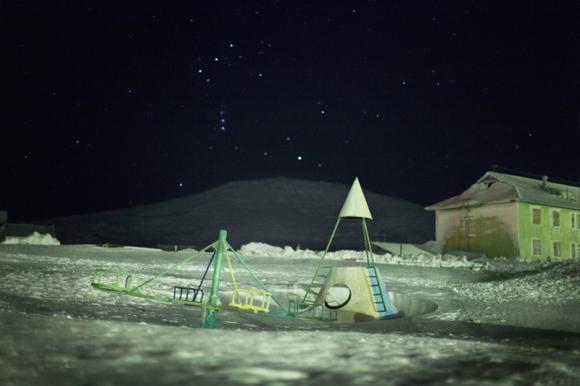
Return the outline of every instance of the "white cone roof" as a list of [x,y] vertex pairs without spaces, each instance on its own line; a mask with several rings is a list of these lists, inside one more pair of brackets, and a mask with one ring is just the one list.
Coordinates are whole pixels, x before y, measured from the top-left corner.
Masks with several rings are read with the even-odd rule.
[[372,220],[372,216],[369,209],[360,184],[357,177],[355,178],[347,197],[343,205],[339,215],[340,218],[364,218]]

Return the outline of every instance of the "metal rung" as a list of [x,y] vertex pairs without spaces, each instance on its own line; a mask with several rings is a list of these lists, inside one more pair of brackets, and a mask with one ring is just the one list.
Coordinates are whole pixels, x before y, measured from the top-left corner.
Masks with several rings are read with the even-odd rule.
[[[204,294],[202,289],[194,288],[190,287],[174,286],[173,289],[173,298],[175,299],[194,302],[202,302]],[[191,293],[193,298],[189,299],[190,293]],[[199,295],[201,295],[199,300],[197,299]],[[179,289],[179,295],[177,292]]]

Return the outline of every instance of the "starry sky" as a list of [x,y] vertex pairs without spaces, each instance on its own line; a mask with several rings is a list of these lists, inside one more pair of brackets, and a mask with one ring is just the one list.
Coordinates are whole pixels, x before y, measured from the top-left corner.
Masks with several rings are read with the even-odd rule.
[[494,164],[572,181],[580,180],[580,50],[579,7],[575,1],[549,2],[306,1],[270,0],[266,1],[165,2],[161,1],[13,1],[0,3],[2,47],[2,116],[0,209],[8,209],[11,220],[37,219],[140,205],[192,194],[234,180],[283,176],[350,184],[357,175],[365,189],[427,205],[461,192]]

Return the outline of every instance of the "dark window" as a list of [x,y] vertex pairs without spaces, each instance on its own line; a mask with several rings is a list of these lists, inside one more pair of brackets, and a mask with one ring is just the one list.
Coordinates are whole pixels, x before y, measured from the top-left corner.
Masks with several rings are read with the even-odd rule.
[[541,224],[541,209],[539,208],[533,208],[532,211],[532,223],[537,225]]
[[552,211],[552,226],[557,227],[561,226],[560,225],[560,213],[561,212],[553,210],[555,211]]

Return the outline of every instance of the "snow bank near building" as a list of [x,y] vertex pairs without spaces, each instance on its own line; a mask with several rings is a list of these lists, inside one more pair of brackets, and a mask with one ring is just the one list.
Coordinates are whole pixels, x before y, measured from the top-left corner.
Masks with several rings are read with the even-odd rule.
[[[474,266],[481,269],[485,266],[485,263],[470,261],[466,256],[458,256],[423,253],[402,257],[394,255],[388,253],[381,255],[374,253],[373,256],[375,261],[381,263],[415,265],[435,267],[461,267],[474,268]],[[318,259],[322,257],[324,251],[319,251],[296,249],[296,250],[289,246],[279,247],[257,242],[251,242],[240,247],[240,253],[245,256],[263,256],[280,258],[309,259]],[[329,260],[339,260],[366,261],[365,251],[343,250],[338,251],[330,252],[324,257]]]
[[[284,258],[301,259],[320,259],[323,255],[323,251],[316,251],[308,249],[294,249],[290,246],[278,247],[259,242],[252,242],[242,246],[240,249],[240,253],[244,256],[252,256]],[[330,252],[326,255],[326,259],[333,260],[352,260],[356,261],[366,259],[363,251],[345,250],[340,250],[342,251]]]
[[[567,263],[571,260],[552,259],[512,258],[499,257],[495,258],[483,257],[476,257],[464,255],[438,254],[422,251],[421,252],[407,255],[403,257],[389,253],[381,254],[373,253],[374,260],[378,263],[408,265],[431,267],[462,268],[478,271],[482,270],[504,272],[528,272],[543,269],[559,262]],[[253,256],[298,259],[321,259],[323,251],[295,249],[289,246],[279,247],[257,242],[252,242],[241,246],[240,253],[244,256]],[[366,261],[365,251],[341,250],[328,253],[325,258],[329,260],[348,260],[360,262]],[[579,266],[580,260],[570,262]]]
[[7,237],[5,241],[2,242],[2,244],[18,244],[39,245],[43,245],[47,246],[54,245],[61,245],[60,241],[49,234],[42,234],[35,232],[30,235],[26,237],[21,238],[17,237]]
[[[580,261],[569,259],[555,262],[546,262],[527,272],[516,273],[513,278],[496,282],[483,282],[457,285],[451,289],[465,297],[485,302],[493,301],[499,303],[508,303],[525,301],[551,305],[573,303],[577,307],[580,296]],[[525,267],[527,261],[522,261]]]

